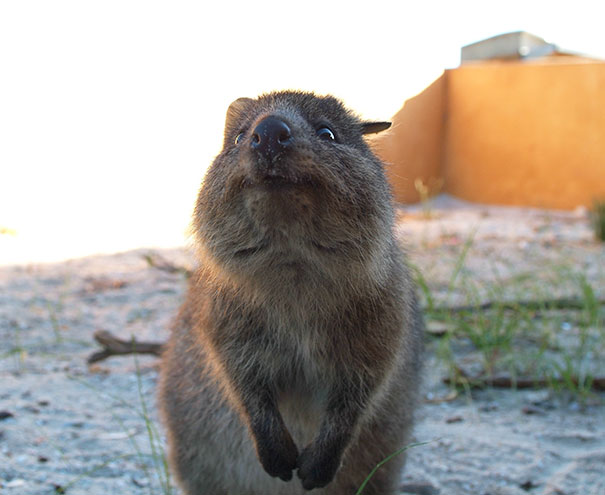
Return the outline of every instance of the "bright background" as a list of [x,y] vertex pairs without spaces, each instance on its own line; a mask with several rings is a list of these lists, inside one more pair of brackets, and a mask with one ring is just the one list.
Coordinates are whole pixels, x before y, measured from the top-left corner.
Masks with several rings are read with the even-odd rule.
[[195,196],[206,167],[219,150],[225,109],[233,99],[276,89],[293,88],[336,94],[365,118],[389,119],[407,99],[428,86],[444,69],[458,66],[461,46],[504,32],[526,30],[566,49],[605,58],[604,1],[590,1],[379,1],[232,2],[130,1],[52,1],[0,0],[0,227],[14,232],[0,236],[0,263],[46,261],[146,246],[176,246],[184,243]]

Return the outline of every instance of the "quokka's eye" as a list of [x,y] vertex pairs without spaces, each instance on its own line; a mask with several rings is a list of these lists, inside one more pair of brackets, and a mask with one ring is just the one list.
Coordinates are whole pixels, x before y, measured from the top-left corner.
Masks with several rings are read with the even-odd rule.
[[234,141],[234,142],[237,146],[242,140],[244,136],[244,133],[242,132],[240,132],[236,137]]
[[323,126],[316,131],[316,134],[320,139],[328,141],[335,141],[335,136],[331,129],[325,126]]

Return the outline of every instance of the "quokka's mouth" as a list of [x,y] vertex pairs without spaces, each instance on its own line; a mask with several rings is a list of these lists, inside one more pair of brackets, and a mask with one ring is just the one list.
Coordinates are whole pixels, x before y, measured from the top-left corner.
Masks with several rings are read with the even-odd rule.
[[247,180],[243,182],[244,187],[248,187],[262,189],[270,191],[275,191],[295,189],[302,189],[316,186],[313,181],[305,177],[288,176],[274,173],[266,173]]

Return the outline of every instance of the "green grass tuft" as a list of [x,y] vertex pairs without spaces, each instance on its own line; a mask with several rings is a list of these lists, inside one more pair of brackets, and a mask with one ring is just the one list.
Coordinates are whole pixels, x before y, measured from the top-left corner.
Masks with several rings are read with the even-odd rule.
[[593,228],[595,233],[596,238],[601,241],[605,242],[605,198],[600,200],[595,200],[593,206],[591,214]]

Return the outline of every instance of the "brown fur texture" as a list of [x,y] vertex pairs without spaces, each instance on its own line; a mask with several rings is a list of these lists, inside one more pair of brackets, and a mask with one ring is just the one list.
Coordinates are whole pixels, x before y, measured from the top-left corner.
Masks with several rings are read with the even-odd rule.
[[[276,92],[253,99],[238,99],[228,109],[224,146],[205,176],[193,218],[200,265],[192,279],[163,360],[160,391],[161,412],[169,434],[170,462],[186,495],[297,495],[309,490],[326,495],[353,495],[376,464],[408,442],[417,393],[422,350],[422,322],[413,285],[393,233],[394,212],[382,163],[372,154],[362,135],[384,129],[387,125],[362,122],[334,98],[299,92]],[[394,495],[405,456],[399,456],[378,470],[363,495]],[[259,130],[268,117],[287,125],[286,144],[263,154],[255,147],[260,141]],[[334,139],[320,132],[328,127]]]

